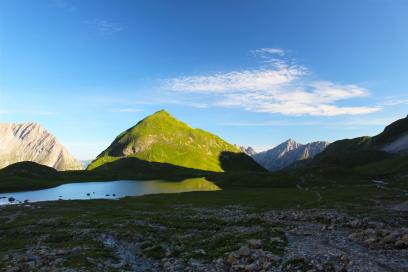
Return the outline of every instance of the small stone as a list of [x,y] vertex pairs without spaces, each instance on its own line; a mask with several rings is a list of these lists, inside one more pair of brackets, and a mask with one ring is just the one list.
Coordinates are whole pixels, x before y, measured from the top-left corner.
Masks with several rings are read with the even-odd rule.
[[78,246],[73,248],[72,247],[71,252],[73,254],[80,254],[82,250],[80,246]]
[[340,257],[340,258],[343,262],[348,263],[349,261],[349,259],[347,255],[346,254],[342,254]]
[[272,263],[268,262],[264,262],[262,268],[265,270],[269,269],[272,265]]
[[173,265],[168,261],[166,261],[163,265],[164,268],[167,269],[171,267]]
[[252,249],[257,249],[261,248],[262,244],[262,240],[255,239],[251,239],[247,241],[248,247]]
[[396,241],[394,245],[395,247],[395,248],[399,249],[403,249],[408,248],[408,243],[406,243],[406,242],[402,240],[397,240],[399,241]]
[[234,265],[231,267],[233,271],[241,271],[245,269],[245,265],[237,264],[235,265]]
[[58,250],[54,253],[59,256],[65,255],[65,250],[60,250],[62,249]]
[[278,243],[283,243],[284,241],[279,237],[271,237],[270,240],[270,242],[275,243],[273,242]]
[[362,225],[362,221],[358,219],[354,219],[356,220],[351,220],[353,221],[349,222],[349,226],[353,228],[356,228]]
[[359,236],[360,238],[360,233],[355,232],[353,233],[352,233],[347,237],[351,240],[357,240],[358,238]]
[[372,235],[375,234],[375,230],[371,228],[367,228],[364,232],[364,234],[368,235]]
[[236,256],[232,253],[227,257],[227,263],[231,265],[232,265],[236,264],[238,260]]
[[273,254],[267,254],[266,256],[269,261],[274,262],[278,262],[282,259],[278,256]]
[[238,250],[238,254],[241,256],[247,256],[251,254],[250,249],[248,247],[244,246],[242,247]]
[[395,243],[396,239],[396,237],[392,234],[390,234],[386,236],[382,239],[383,244],[384,243]]
[[245,266],[245,270],[248,271],[256,271],[258,268],[258,266],[256,262],[253,263]]
[[372,238],[368,238],[370,239],[367,239],[363,242],[368,245],[373,245],[375,243],[376,239]]

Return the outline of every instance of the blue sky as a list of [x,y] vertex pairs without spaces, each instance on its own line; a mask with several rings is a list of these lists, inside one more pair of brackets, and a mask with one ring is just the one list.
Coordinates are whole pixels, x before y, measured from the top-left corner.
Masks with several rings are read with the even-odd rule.
[[271,147],[289,138],[304,143],[317,140],[333,141],[337,139],[376,134],[387,124],[406,115],[408,106],[408,1],[399,0],[333,1],[291,1],[216,0],[202,1],[150,1],[1,0],[0,5],[0,122],[20,122],[35,121],[40,123],[61,140],[78,159],[92,159],[101,151],[121,132],[155,111],[165,109],[192,126],[206,129],[233,143],[252,146],[259,150]]

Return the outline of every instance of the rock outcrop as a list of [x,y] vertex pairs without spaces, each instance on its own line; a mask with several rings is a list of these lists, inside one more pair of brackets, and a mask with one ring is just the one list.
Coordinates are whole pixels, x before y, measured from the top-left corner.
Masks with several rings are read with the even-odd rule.
[[79,170],[83,169],[83,164],[74,158],[62,144],[51,134],[43,127],[39,124],[35,123],[2,123],[0,126],[0,169],[15,163],[25,161],[31,161],[61,170]]
[[242,146],[238,146],[242,152],[250,156],[254,156],[257,152],[250,146],[248,147]]

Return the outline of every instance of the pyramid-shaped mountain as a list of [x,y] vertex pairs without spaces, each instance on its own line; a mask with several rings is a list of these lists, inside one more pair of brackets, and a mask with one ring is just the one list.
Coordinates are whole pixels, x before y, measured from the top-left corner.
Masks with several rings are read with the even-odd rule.
[[241,152],[239,148],[227,142],[215,135],[200,129],[195,129],[184,123],[178,120],[163,109],[147,117],[132,127],[120,134],[105,151],[103,151],[88,167],[89,171],[104,164],[112,162],[122,158],[135,157],[141,160],[152,162],[166,163],[189,168],[219,172],[232,170],[251,171],[263,171],[264,169],[255,162],[252,158]]

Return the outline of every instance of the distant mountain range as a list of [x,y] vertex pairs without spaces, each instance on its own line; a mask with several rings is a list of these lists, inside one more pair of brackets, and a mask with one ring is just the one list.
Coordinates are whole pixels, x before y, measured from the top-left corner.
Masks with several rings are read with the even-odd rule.
[[32,161],[60,170],[79,170],[83,169],[83,164],[74,158],[60,142],[42,126],[36,123],[24,123],[18,124],[8,123],[0,124],[0,168],[22,161]]
[[[219,172],[238,171],[275,171],[290,167],[317,169],[342,169],[341,171],[354,171],[367,174],[376,173],[398,173],[407,168],[408,152],[408,117],[396,121],[386,127],[383,132],[373,137],[365,136],[352,139],[339,140],[331,144],[322,141],[305,144],[301,144],[291,139],[267,151],[256,153],[253,148],[233,145],[210,133],[200,129],[195,129],[180,121],[165,111],[161,110],[145,118],[132,127],[118,135],[110,146],[88,165],[87,169],[91,170],[103,166],[106,171],[117,168],[121,171],[142,171],[145,167],[147,172],[159,169],[163,172],[167,172],[175,170],[185,173],[194,170]],[[0,124],[0,168],[22,161],[30,161],[51,167],[58,170],[76,170],[83,169],[83,164],[74,158],[61,143],[43,127],[36,123],[25,123],[21,124]],[[129,158],[133,160],[124,161]]]
[[165,163],[188,168],[219,172],[234,170],[241,171],[249,170],[254,171],[265,171],[251,157],[241,152],[239,148],[227,142],[215,135],[200,129],[195,129],[180,121],[175,118],[166,111],[162,110],[149,116],[142,120],[134,126],[123,132],[112,142],[110,146],[97,157],[87,168],[90,170],[119,159],[127,158],[131,157],[150,162]]
[[[330,143],[323,141],[319,141],[306,144],[301,144],[291,139],[290,139],[267,151],[252,154],[253,159],[266,169],[270,171],[277,171],[287,167],[291,165],[297,161],[314,158],[318,154],[324,150]],[[246,150],[248,149],[253,150],[251,147],[244,149]]]

